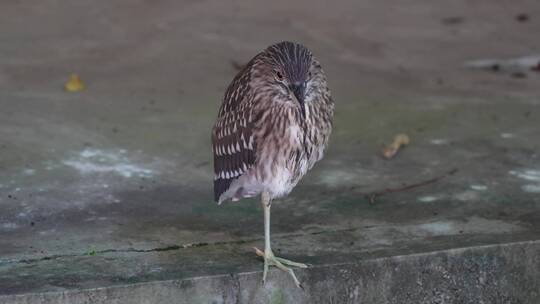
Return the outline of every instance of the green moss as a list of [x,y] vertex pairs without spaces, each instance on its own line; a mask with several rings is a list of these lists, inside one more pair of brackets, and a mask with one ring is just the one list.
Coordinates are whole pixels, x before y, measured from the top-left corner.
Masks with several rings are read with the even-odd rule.
[[276,290],[273,290],[270,296],[270,303],[273,304],[281,304],[285,303],[283,292],[279,289],[274,289]]

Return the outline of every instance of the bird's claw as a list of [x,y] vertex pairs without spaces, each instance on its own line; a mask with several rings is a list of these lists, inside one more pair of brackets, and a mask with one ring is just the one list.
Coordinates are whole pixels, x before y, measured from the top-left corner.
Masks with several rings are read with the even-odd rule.
[[270,250],[267,252],[259,249],[253,246],[256,254],[264,259],[264,269],[262,282],[265,283],[269,266],[275,266],[280,269],[286,272],[291,276],[294,281],[295,285],[303,290],[304,290],[303,286],[301,285],[294,272],[291,268],[284,266],[287,265],[301,268],[305,268],[309,267],[305,264],[292,261],[274,256],[273,252]]

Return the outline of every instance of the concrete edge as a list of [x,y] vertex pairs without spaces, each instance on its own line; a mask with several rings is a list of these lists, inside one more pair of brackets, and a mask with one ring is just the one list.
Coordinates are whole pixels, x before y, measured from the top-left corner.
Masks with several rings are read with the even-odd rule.
[[[274,269],[269,274],[269,281],[263,286],[260,281],[263,271],[257,271],[196,277],[178,280],[169,280],[135,283],[85,289],[9,295],[0,295],[0,303],[131,303],[135,302],[140,303],[265,303],[269,301],[279,303],[325,303],[341,299],[355,303],[362,299],[371,299],[371,303],[421,303],[429,298],[419,299],[418,295],[427,293],[435,296],[439,294],[428,291],[439,290],[441,294],[452,290],[454,295],[460,294],[459,282],[470,284],[471,279],[463,275],[463,271],[452,271],[452,268],[466,268],[466,264],[477,265],[476,274],[491,277],[491,284],[479,284],[467,298],[478,297],[491,287],[495,286],[498,292],[508,294],[507,299],[514,299],[526,303],[533,303],[524,299],[535,299],[534,303],[540,302],[540,240],[526,241],[454,248],[450,249],[366,259],[355,262],[318,265],[305,269],[294,270],[306,289],[303,291],[296,288],[286,273]],[[404,297],[397,297],[400,302],[394,302],[399,292],[390,292],[396,290],[406,290],[414,301],[404,301]],[[412,281],[416,278],[416,286],[422,288],[406,288]],[[502,302],[485,299],[488,303],[508,303],[508,301]],[[445,281],[441,282],[437,279],[442,272]],[[430,288],[425,287],[424,281],[432,283]],[[517,292],[519,287],[531,286]],[[472,281],[483,282],[479,277]],[[395,278],[402,277],[406,273],[403,281]],[[512,274],[512,281],[506,276]],[[506,283],[509,289],[502,288]]]

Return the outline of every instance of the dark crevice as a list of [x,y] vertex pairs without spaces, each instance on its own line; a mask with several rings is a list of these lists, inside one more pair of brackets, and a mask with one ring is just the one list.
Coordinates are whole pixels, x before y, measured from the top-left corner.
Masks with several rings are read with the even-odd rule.
[[[210,242],[191,243],[180,245],[170,245],[162,247],[158,247],[149,249],[138,249],[134,248],[118,249],[106,249],[93,251],[89,253],[71,254],[59,254],[47,256],[39,258],[18,259],[4,260],[0,260],[0,265],[14,264],[18,263],[29,264],[58,259],[62,258],[77,257],[92,256],[109,253],[146,253],[157,252],[174,251],[183,249],[210,246],[233,245],[243,244],[263,240],[263,238],[252,238],[250,239],[245,239],[234,241]],[[304,236],[307,235],[318,235],[328,233],[338,233],[354,231],[360,229],[371,228],[371,225],[359,228],[354,228],[318,231],[306,233],[300,233],[277,236],[273,237],[276,239],[284,239]]]

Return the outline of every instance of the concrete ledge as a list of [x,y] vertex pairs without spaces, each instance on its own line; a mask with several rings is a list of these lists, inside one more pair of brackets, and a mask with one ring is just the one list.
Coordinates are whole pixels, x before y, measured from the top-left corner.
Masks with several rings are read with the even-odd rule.
[[260,282],[261,272],[252,272],[191,278],[182,280],[170,280],[73,291],[0,296],[0,303],[135,303],[342,303],[540,303],[540,240],[507,244],[482,246],[384,258],[362,260],[356,263],[316,266],[305,270],[298,270],[297,274],[305,286],[305,291],[297,290],[283,272],[274,270],[270,275],[272,279],[263,287]]
[[[540,74],[527,64],[514,71],[503,63],[535,58],[540,47],[537,30],[540,25],[538,0],[516,0],[511,8],[489,0],[467,1],[407,1],[407,5],[396,6],[394,1],[351,1],[330,7],[325,0],[246,2],[235,5],[219,1],[106,1],[4,1],[0,7],[0,107],[0,304],[10,303],[539,303],[540,177],[538,122],[540,118]],[[296,271],[306,291],[297,290],[285,273],[273,270],[265,287],[260,285],[262,266],[251,247],[263,245],[263,216],[257,199],[218,206],[212,200],[213,167],[209,135],[226,87],[236,72],[236,67],[270,44],[282,40],[298,41],[309,47],[325,67],[336,103],[335,129],[327,155],[286,198],[275,202],[272,212],[272,245],[277,255],[316,266]],[[380,158],[381,144],[389,142],[398,133],[408,133],[412,142],[391,161]],[[492,58],[504,60],[497,71],[463,68],[469,62]],[[74,94],[62,91],[65,81],[72,72],[79,74],[87,89]],[[525,22],[514,17],[525,11],[531,18]],[[374,204],[365,197],[382,192]]]

